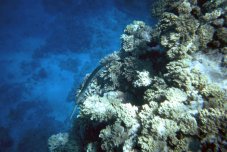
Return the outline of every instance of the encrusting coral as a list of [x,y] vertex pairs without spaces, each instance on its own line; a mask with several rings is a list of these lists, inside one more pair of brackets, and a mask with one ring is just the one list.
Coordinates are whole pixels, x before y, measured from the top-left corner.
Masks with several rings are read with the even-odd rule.
[[122,36],[122,47],[117,51],[103,59],[100,63],[101,65],[86,79],[84,84],[78,92],[79,101],[77,103],[80,108],[79,116],[74,120],[73,127],[69,133],[70,139],[67,134],[62,134],[54,135],[49,139],[50,151],[73,151],[100,152],[104,151],[111,152],[158,152],[162,151],[167,152],[196,151],[227,151],[227,68],[226,64],[227,46],[226,39],[227,23],[227,0],[161,0],[154,3],[152,15],[160,18],[158,24],[153,28],[140,21],[135,21],[126,27]]

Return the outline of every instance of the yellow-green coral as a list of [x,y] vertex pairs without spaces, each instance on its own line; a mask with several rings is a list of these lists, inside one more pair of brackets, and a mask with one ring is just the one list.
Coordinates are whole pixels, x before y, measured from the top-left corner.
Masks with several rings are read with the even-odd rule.
[[207,135],[213,134],[214,135],[218,135],[221,131],[221,134],[224,133],[223,136],[226,140],[227,138],[227,111],[223,109],[216,109],[211,108],[207,109],[204,109],[199,112],[199,127],[202,134]]
[[225,99],[224,93],[225,93],[220,87],[214,84],[212,85],[208,85],[204,88],[203,89],[201,92],[201,93],[207,101],[206,106],[209,107],[215,108],[219,107],[223,107],[226,102],[227,104],[227,99]]

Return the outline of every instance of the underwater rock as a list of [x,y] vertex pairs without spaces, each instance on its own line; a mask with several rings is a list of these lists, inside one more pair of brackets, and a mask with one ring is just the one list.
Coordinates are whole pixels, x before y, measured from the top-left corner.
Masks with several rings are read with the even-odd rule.
[[[141,21],[135,21],[126,27],[124,33],[121,37],[122,45],[119,50],[104,58],[100,63],[101,65],[86,79],[82,88],[78,90],[77,94],[80,111],[78,117],[74,119],[73,127],[69,133],[70,137],[81,137],[67,140],[77,143],[78,151],[97,152],[157,152],[161,151],[165,152],[192,151],[227,151],[227,84],[226,47],[227,49],[226,36],[226,0],[179,0],[175,1],[171,0],[161,0],[154,3],[152,12],[154,16],[159,17],[159,23],[153,28]],[[70,151],[66,145],[64,151]]]

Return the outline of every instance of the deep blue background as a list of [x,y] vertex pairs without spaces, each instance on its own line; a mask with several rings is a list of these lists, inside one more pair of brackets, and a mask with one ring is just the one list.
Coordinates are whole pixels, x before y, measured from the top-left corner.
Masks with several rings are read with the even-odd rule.
[[85,75],[94,69],[100,59],[106,55],[120,48],[120,37],[125,26],[135,20],[142,20],[149,24],[153,24],[149,16],[149,0],[0,0],[0,100],[0,152],[5,152],[10,151],[17,152],[43,152],[47,151],[47,139],[52,134],[65,131],[70,127],[63,122],[69,117],[74,104],[73,93],[79,86]]

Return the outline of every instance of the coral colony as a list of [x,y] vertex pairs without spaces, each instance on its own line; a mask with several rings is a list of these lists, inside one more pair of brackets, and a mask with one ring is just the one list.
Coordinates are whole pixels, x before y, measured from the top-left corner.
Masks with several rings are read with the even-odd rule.
[[152,15],[159,18],[157,25],[153,28],[141,21],[135,21],[126,27],[121,37],[122,45],[120,49],[101,60],[100,65],[94,72],[87,77],[77,93],[77,103],[80,109],[78,117],[73,116],[73,128],[67,133],[61,133],[51,136],[48,141],[50,152],[60,152],[64,151],[71,152],[161,152],[204,151],[218,151],[222,152],[227,151],[227,0],[159,0],[154,3],[152,7]]

